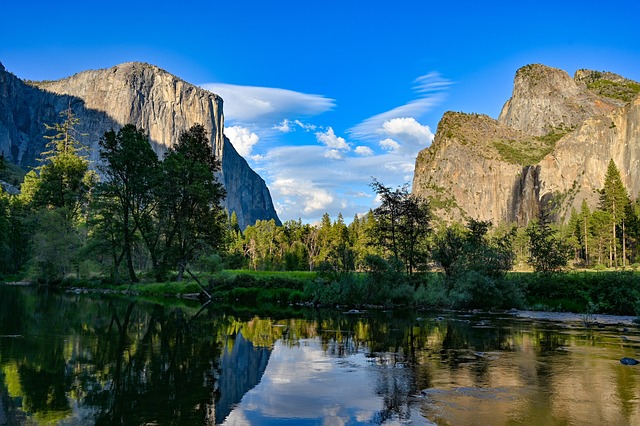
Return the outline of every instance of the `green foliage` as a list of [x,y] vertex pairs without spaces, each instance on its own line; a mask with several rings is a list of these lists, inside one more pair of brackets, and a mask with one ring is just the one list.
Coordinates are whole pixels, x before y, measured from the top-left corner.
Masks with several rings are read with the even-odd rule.
[[178,270],[177,280],[182,279],[184,269],[188,263],[196,259],[200,253],[216,250],[224,246],[224,236],[225,214],[219,203],[227,195],[222,185],[218,181],[214,173],[220,169],[220,164],[215,158],[204,127],[200,125],[195,125],[180,135],[178,143],[168,151],[162,164],[161,176],[156,191],[158,206],[153,235],[159,236],[159,246],[152,243],[147,245],[157,260],[159,276],[168,268],[172,267]]
[[505,234],[490,238],[486,236],[492,224],[486,221],[470,220],[465,228],[458,226],[451,226],[444,229],[437,235],[433,252],[433,259],[438,262],[445,272],[446,300],[449,306],[457,308],[497,307],[521,305],[521,297],[504,286],[504,275],[512,268],[515,256],[512,246],[512,242],[515,235],[515,228]]
[[431,215],[427,201],[409,192],[406,184],[393,190],[374,179],[370,185],[381,200],[381,205],[373,211],[377,226],[375,231],[379,244],[393,256],[395,262],[403,265],[407,274],[411,275],[414,271],[424,269],[426,261],[427,239],[431,231],[430,225]]
[[95,226],[94,239],[101,241],[109,241],[109,244],[96,244],[96,247],[104,247],[106,252],[111,255],[113,271],[117,280],[120,262],[125,258],[130,282],[138,282],[133,265],[133,252],[136,241],[136,233],[148,229],[148,224],[152,219],[156,203],[153,192],[154,187],[158,184],[159,162],[156,155],[152,149],[147,135],[141,130],[130,124],[120,129],[117,133],[113,130],[106,132],[100,142],[100,157],[102,162],[99,166],[105,180],[97,186],[92,213],[93,222]]
[[501,160],[511,164],[526,166],[534,165],[538,163],[555,148],[557,141],[567,134],[570,129],[561,128],[554,129],[546,135],[524,140],[495,140],[492,145],[497,151],[501,158]]
[[29,277],[40,282],[49,283],[60,282],[67,273],[73,272],[77,269],[79,261],[78,254],[82,244],[82,236],[76,228],[67,220],[68,214],[64,208],[52,210],[42,210],[34,214],[33,219],[37,224],[32,240],[32,249],[31,258],[28,265],[29,269]]
[[223,271],[223,263],[222,259],[220,255],[216,253],[210,253],[208,254],[204,254],[198,258],[194,265],[197,270],[203,272],[211,274]]
[[640,92],[640,84],[629,80],[622,82],[613,81],[605,79],[597,79],[587,84],[587,88],[598,95],[620,100],[626,102],[632,101]]
[[542,211],[537,221],[532,221],[527,228],[526,232],[529,239],[529,245],[530,253],[528,261],[536,272],[558,272],[567,266],[571,253],[571,247],[565,240],[558,236],[558,230],[551,227],[547,214]]
[[0,153],[0,180],[5,182],[15,187],[19,187],[23,180],[25,175],[26,175],[26,171],[19,166],[7,161],[3,153]]
[[581,273],[520,274],[510,274],[509,279],[514,285],[524,289],[528,306],[542,308],[550,310],[587,313],[591,309],[595,313],[622,315],[639,315],[640,289],[640,274],[632,272],[583,272]]

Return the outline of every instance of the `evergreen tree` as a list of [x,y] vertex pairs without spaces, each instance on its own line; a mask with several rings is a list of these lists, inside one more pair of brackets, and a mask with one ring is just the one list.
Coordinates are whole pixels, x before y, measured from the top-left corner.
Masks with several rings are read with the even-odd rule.
[[611,159],[608,165],[603,188],[600,191],[600,201],[599,208],[611,215],[612,255],[613,266],[618,267],[617,254],[617,241],[616,228],[620,226],[622,233],[623,263],[623,268],[626,264],[626,246],[625,242],[626,236],[625,223],[626,215],[630,202],[628,194],[621,179],[620,173],[613,160]]
[[197,124],[181,134],[177,144],[168,151],[162,164],[162,173],[157,190],[159,207],[157,221],[162,231],[162,260],[159,271],[161,276],[167,267],[174,266],[178,269],[177,279],[181,280],[187,264],[196,258],[199,252],[218,249],[223,246],[224,236],[225,215],[220,203],[226,194],[222,184],[218,182],[215,173],[220,170],[220,163],[215,159],[211,145],[203,126]]
[[41,208],[46,207],[51,209],[60,208],[63,215],[70,220],[76,219],[81,208],[86,202],[89,191],[95,183],[96,179],[95,173],[89,171],[89,162],[87,156],[82,153],[86,149],[78,140],[79,134],[76,129],[79,122],[70,108],[60,114],[64,119],[62,123],[57,123],[52,126],[46,125],[47,129],[56,133],[45,137],[51,141],[46,146],[50,149],[42,153],[41,163],[43,163],[38,169],[37,179],[30,178],[34,187],[29,189],[33,196],[32,202],[35,208]]
[[89,194],[97,179],[95,173],[89,170],[89,162],[87,156],[83,154],[85,148],[78,140],[80,135],[75,128],[79,122],[70,108],[61,113],[62,122],[51,126],[47,125],[47,130],[54,131],[53,135],[44,137],[50,140],[47,144],[48,151],[42,153],[41,166],[26,175],[22,187],[24,191],[20,198],[31,211],[27,218],[26,223],[31,236],[31,270],[35,278],[47,281],[60,279],[74,267],[78,267],[78,252],[85,241],[85,220],[84,211],[88,202]]
[[563,269],[567,265],[571,251],[571,247],[562,239],[558,237],[558,230],[551,227],[549,217],[549,213],[544,209],[542,209],[536,221],[532,221],[527,228],[527,234],[529,238],[530,254],[528,261],[533,267],[535,272],[557,272]]
[[586,266],[590,265],[589,249],[589,245],[591,234],[589,224],[591,217],[591,213],[586,200],[582,200],[581,209],[577,223],[579,240],[583,253],[583,258]]

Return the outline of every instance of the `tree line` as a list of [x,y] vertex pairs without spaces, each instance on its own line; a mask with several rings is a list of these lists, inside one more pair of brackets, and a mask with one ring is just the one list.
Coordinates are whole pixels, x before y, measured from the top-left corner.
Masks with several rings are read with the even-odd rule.
[[184,131],[160,161],[144,131],[132,125],[105,132],[99,142],[99,174],[92,169],[76,128],[79,122],[70,109],[62,112],[62,122],[48,127],[51,135],[38,167],[26,174],[19,195],[0,193],[0,274],[19,274],[50,283],[70,275],[84,276],[93,271],[114,282],[138,282],[142,277],[159,281],[182,278],[190,264],[213,268],[295,271],[318,271],[341,279],[355,272],[366,272],[375,277],[405,282],[418,289],[420,273],[434,268],[443,271],[447,292],[455,292],[460,283],[482,279],[493,285],[516,263],[528,263],[534,271],[551,272],[562,270],[570,263],[586,267],[627,267],[637,263],[640,252],[640,202],[630,200],[614,161],[610,162],[597,210],[590,211],[585,201],[580,212],[573,211],[567,225],[555,224],[552,208],[542,208],[538,219],[523,228],[470,219],[464,224],[442,224],[432,217],[428,201],[411,193],[407,185],[391,188],[374,179],[370,185],[381,201],[380,206],[346,223],[341,213],[334,221],[326,213],[318,225],[291,219],[278,227],[274,220],[258,222],[241,230],[235,213],[227,214],[219,205],[226,192],[215,176],[221,165],[214,157],[204,126],[196,125]]
[[[598,192],[599,200],[597,208],[591,211],[584,200],[580,213],[573,209],[567,224],[557,223],[552,202],[542,206],[537,218],[524,227],[501,224],[495,226],[491,222],[469,219],[464,223],[442,224],[432,217],[427,201],[410,193],[406,185],[395,189],[387,187],[374,179],[371,186],[382,201],[380,207],[362,215],[356,215],[350,224],[346,224],[341,213],[334,222],[326,212],[318,225],[304,224],[299,220],[291,220],[278,227],[274,221],[259,221],[242,231],[238,228],[236,219],[232,216],[228,225],[230,232],[227,256],[233,267],[260,270],[315,270],[320,267],[341,270],[364,271],[371,256],[379,256],[400,266],[407,275],[433,268],[440,269],[447,275],[453,275],[455,270],[470,268],[470,259],[485,259],[480,262],[484,267],[502,271],[512,270],[514,264],[526,264],[536,272],[558,272],[570,266],[590,268],[628,268],[640,264],[640,199],[631,200],[612,159],[608,167],[604,185]],[[493,250],[492,255],[486,260],[487,250]],[[459,262],[467,262],[462,269]]]
[[158,280],[165,280],[174,270],[179,281],[182,277],[186,266],[203,252],[214,251],[223,248],[225,213],[220,204],[226,193],[214,174],[221,168],[219,162],[215,159],[204,126],[196,125],[183,132],[160,162],[145,132],[132,125],[106,132],[99,141],[100,151],[99,175],[92,169],[76,128],[79,122],[70,108],[61,114],[63,122],[47,127],[51,132],[46,151],[42,153],[39,166],[26,174],[19,196],[3,192],[0,196],[0,270],[4,274],[20,274],[45,282],[54,282],[73,274],[80,276],[86,271],[98,269],[113,281],[139,282],[139,273],[148,273]]

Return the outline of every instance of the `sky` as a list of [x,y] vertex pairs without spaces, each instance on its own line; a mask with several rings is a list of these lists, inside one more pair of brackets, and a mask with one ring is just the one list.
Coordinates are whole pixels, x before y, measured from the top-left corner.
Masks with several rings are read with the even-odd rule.
[[5,2],[0,30],[0,61],[6,69],[23,79],[44,80],[59,79],[87,69],[108,68],[127,61],[149,62],[187,81],[217,93],[224,98],[225,133],[254,170],[266,180],[280,219],[314,223],[326,212],[335,220],[341,212],[346,222],[378,205],[370,184],[374,178],[390,188],[412,182],[415,159],[420,150],[430,146],[442,114],[448,110],[487,114],[495,119],[510,95],[516,69],[529,63],[540,63],[573,73],[580,68],[611,71],[640,82],[640,44],[635,21],[640,11],[639,2],[622,0],[614,4],[586,1],[580,3],[544,0],[536,2],[435,2],[426,0],[366,1],[189,1],[112,1],[108,2],[50,1]]

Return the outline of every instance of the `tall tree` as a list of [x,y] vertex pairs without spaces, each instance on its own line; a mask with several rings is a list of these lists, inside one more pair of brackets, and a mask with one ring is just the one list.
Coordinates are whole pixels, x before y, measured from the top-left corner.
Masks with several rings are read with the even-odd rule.
[[[114,259],[116,272],[120,260],[125,256],[130,282],[138,282],[133,265],[133,255],[134,235],[140,228],[143,222],[148,222],[155,208],[156,203],[153,194],[153,189],[158,180],[159,162],[157,156],[151,147],[148,137],[142,129],[137,129],[133,124],[127,124],[117,132],[112,130],[105,133],[100,142],[100,157],[102,161],[100,167],[104,180],[98,187],[98,196],[103,199],[110,200],[116,205],[115,214],[110,215],[121,239],[122,244],[121,251]],[[108,202],[102,204],[105,209],[112,209]]]
[[530,255],[528,261],[533,267],[536,272],[556,272],[561,270],[566,266],[571,255],[571,246],[558,236],[558,230],[551,227],[549,216],[549,212],[542,208],[537,220],[530,223],[526,231],[529,238],[530,250]]
[[590,262],[589,251],[589,242],[591,235],[589,227],[589,223],[591,218],[591,213],[586,200],[582,200],[581,209],[578,219],[578,228],[579,226],[578,234],[580,237],[579,239],[581,243],[583,249],[585,265],[589,266]]
[[621,179],[620,172],[612,158],[608,165],[603,188],[600,191],[600,201],[599,208],[611,215],[612,250],[613,262],[614,266],[618,267],[617,254],[617,243],[616,228],[620,226],[622,231],[623,259],[623,268],[626,264],[626,247],[625,240],[626,238],[625,225],[626,212],[630,203],[628,193]]
[[38,169],[37,179],[32,182],[34,186],[32,204],[37,208],[43,207],[64,209],[64,216],[70,220],[76,219],[80,209],[87,200],[87,196],[96,179],[95,173],[89,171],[89,162],[87,156],[83,153],[85,148],[78,139],[80,135],[76,130],[79,120],[70,108],[60,114],[64,119],[62,123],[46,126],[48,131],[53,131],[54,135],[44,136],[51,141],[47,145],[48,151],[43,152],[40,160],[43,164]]
[[430,231],[430,211],[426,200],[409,193],[407,184],[393,190],[374,179],[370,185],[380,198],[382,202],[380,206],[373,211],[374,216],[376,219],[378,240],[382,246],[389,250],[396,262],[403,265],[407,274],[411,275],[421,263],[426,263],[426,238]]
[[42,165],[27,174],[23,183],[21,198],[30,211],[27,221],[31,235],[31,270],[34,274],[34,278],[50,281],[61,278],[74,266],[78,266],[78,251],[84,243],[84,212],[87,205],[90,191],[97,179],[95,173],[89,170],[89,161],[84,152],[85,147],[79,141],[80,134],[76,130],[79,121],[70,107],[60,114],[63,122],[45,127],[54,134],[45,136],[49,141],[47,145],[48,150],[41,154]]
[[219,248],[224,242],[225,213],[219,202],[227,195],[222,185],[218,182],[215,173],[220,170],[220,163],[214,156],[211,145],[204,126],[197,124],[181,134],[177,144],[168,151],[162,164],[162,176],[158,187],[159,205],[159,220],[164,222],[163,243],[163,266],[176,265],[178,272],[177,280],[181,280],[186,266],[202,250],[211,250]]

